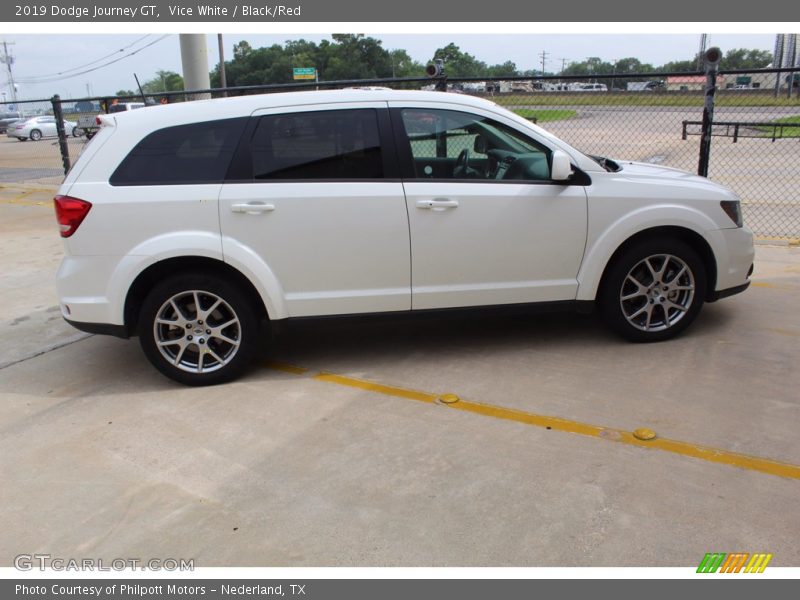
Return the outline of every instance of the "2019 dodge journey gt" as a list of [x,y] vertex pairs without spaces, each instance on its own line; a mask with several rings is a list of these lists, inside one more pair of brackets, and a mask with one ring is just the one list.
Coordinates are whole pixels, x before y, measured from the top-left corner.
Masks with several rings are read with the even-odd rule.
[[705,303],[742,291],[748,286],[754,255],[752,234],[742,223],[740,201],[732,191],[701,177],[669,168],[585,155],[541,128],[491,102],[463,95],[429,92],[354,89],[262,95],[184,103],[102,116],[102,127],[67,176],[54,201],[66,253],[56,279],[63,317],[80,330],[126,337],[137,335],[149,360],[166,376],[191,386],[218,383],[241,375],[259,348],[260,324],[299,317],[563,303],[582,309],[596,305],[611,328],[632,341],[664,341],[688,327]]

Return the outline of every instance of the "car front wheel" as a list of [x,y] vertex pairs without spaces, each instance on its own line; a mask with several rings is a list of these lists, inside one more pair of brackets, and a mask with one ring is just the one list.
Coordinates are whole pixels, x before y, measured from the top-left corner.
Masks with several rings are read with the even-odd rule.
[[258,348],[259,324],[254,308],[239,288],[220,277],[198,273],[188,273],[171,278],[156,286],[147,296],[142,306],[138,326],[141,346],[151,363],[167,377],[187,385],[211,385],[229,381],[239,376],[247,369]]
[[605,278],[600,300],[604,318],[610,327],[629,340],[639,342],[659,341],[671,338],[686,329],[697,316],[705,299],[707,285],[706,270],[702,260],[693,248],[681,240],[664,238],[637,243],[629,248],[611,265]]
[[35,129],[30,132],[30,136],[29,136],[32,141],[38,141],[42,138],[42,134],[39,130]]

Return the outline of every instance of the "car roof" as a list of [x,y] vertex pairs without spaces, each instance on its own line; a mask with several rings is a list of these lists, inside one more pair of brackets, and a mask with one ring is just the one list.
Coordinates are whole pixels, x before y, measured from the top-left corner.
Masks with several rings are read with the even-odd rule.
[[496,103],[467,95],[413,90],[367,89],[345,89],[337,90],[285,92],[242,96],[238,97],[202,100],[149,107],[145,110],[129,111],[112,114],[119,125],[146,127],[157,127],[241,116],[249,116],[252,112],[262,109],[308,105],[351,102],[423,101],[452,103],[479,108],[497,108]]

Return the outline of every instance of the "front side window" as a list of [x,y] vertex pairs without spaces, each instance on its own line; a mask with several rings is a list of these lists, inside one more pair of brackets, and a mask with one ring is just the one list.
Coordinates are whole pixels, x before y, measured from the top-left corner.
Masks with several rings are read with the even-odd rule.
[[375,109],[347,109],[270,115],[261,117],[252,140],[251,150],[254,180],[278,180],[378,179],[383,177],[383,165],[377,117]]
[[217,183],[223,181],[234,151],[246,124],[248,118],[234,118],[168,127],[154,132],[142,139],[126,157],[112,175],[109,182],[113,185],[167,185]]
[[549,149],[521,133],[497,121],[478,115],[459,111],[413,108],[399,111],[408,143],[413,167],[413,176],[418,179],[459,179],[491,181],[506,180],[546,181],[550,179]]

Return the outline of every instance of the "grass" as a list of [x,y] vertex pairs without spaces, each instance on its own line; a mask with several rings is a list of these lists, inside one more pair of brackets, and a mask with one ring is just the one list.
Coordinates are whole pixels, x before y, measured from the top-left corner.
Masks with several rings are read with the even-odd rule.
[[[776,138],[800,138],[800,115],[792,115],[794,116],[783,117],[770,122],[774,124],[785,124],[796,125],[796,126],[784,128],[781,134],[781,130],[777,130]],[[774,128],[766,126],[758,128],[764,132],[762,137],[772,137]]]
[[[702,108],[704,100],[703,92],[611,92],[593,93],[579,92],[569,93],[547,92],[537,92],[526,94],[495,95],[491,98],[494,102],[507,107],[531,105],[544,106],[654,106],[690,107]],[[722,90],[717,92],[715,104],[718,107],[800,107],[800,96],[796,95],[789,99],[784,96],[777,98],[770,92],[756,93],[735,93]]]
[[538,123],[568,119],[573,117],[578,113],[574,110],[566,109],[547,109],[543,110],[521,109],[515,109],[513,112],[524,118],[531,119],[535,117]]

